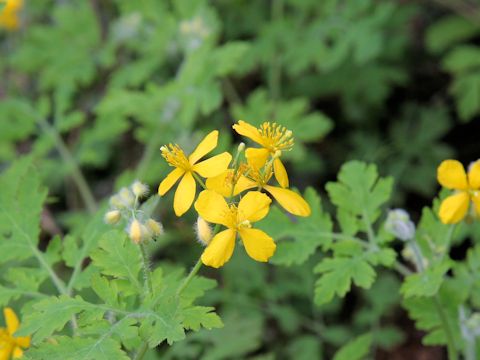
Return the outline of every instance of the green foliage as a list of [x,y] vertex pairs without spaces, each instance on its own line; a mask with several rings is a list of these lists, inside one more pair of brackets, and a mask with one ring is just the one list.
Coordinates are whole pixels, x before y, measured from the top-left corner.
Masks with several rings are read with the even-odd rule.
[[[437,191],[436,168],[443,159],[458,157],[466,164],[476,158],[474,142],[462,136],[476,133],[473,120],[480,112],[480,79],[478,6],[469,3],[467,11],[460,4],[383,1],[294,0],[265,2],[225,1],[69,1],[23,2],[18,30],[0,31],[0,305],[14,308],[22,321],[19,334],[32,335],[32,346],[24,352],[27,359],[131,359],[147,344],[144,360],[257,358],[362,359],[379,347],[390,356],[407,336],[400,329],[403,306],[428,345],[447,345],[451,357],[452,346],[466,358],[478,342],[479,272],[478,226],[467,223],[457,226],[443,225],[437,217],[440,202],[450,191],[443,191],[432,206],[422,207]],[[218,152],[232,149],[233,137],[224,131],[241,118],[255,125],[272,120],[294,132],[295,148],[282,154],[292,183],[300,187],[313,212],[309,217],[292,217],[276,205],[259,225],[278,245],[269,265],[254,263],[239,251],[221,271],[201,268],[206,277],[195,276],[181,294],[176,294],[185,279],[184,264],[191,264],[201,251],[194,245],[193,212],[180,219],[172,215],[169,196],[164,200],[154,195],[139,208],[140,214],[161,220],[167,231],[142,250],[124,234],[129,222],[120,219],[117,231],[104,223],[107,195],[137,179],[147,182],[153,194],[168,169],[157,150],[165,143],[178,143],[188,154],[207,131],[220,129]],[[417,226],[414,240],[400,243],[384,227],[386,205],[407,206]],[[458,120],[471,123],[454,128]],[[145,274],[151,274],[152,290]]]
[[368,354],[369,350],[372,340],[371,334],[364,334],[344,345],[335,355],[333,359],[335,360],[362,359]]

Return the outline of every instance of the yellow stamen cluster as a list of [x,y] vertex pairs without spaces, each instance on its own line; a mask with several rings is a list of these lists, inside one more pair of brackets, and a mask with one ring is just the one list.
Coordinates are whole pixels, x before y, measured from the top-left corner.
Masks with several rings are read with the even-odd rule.
[[294,144],[293,134],[291,130],[286,129],[285,127],[280,125],[276,123],[265,122],[260,126],[259,131],[263,139],[265,147],[269,149],[274,154],[277,150],[286,151],[291,150]]
[[168,164],[171,166],[183,169],[184,170],[189,170],[191,167],[190,163],[183,150],[176,144],[168,144],[160,148],[162,157],[164,157]]

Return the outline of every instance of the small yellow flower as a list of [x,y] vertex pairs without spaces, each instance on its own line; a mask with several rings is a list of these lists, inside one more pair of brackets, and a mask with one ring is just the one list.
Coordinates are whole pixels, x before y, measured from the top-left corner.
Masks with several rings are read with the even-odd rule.
[[[261,169],[266,163],[269,156],[274,156],[280,152],[289,150],[293,147],[294,141],[292,135],[292,131],[286,129],[286,128],[275,123],[264,122],[259,129],[241,120],[238,123],[233,125],[233,129],[239,134],[249,138],[255,142],[262,146],[262,148],[247,148],[245,155],[256,169]],[[273,162],[275,177],[283,189],[289,187],[289,181],[287,172],[278,155]]]
[[468,177],[463,166],[459,161],[453,160],[444,160],[437,169],[437,178],[439,183],[444,187],[449,189],[456,190],[456,193],[446,198],[441,204],[439,211],[440,220],[445,224],[454,224],[459,222],[464,219],[468,212],[471,201],[473,203],[476,216],[480,216],[480,159],[469,166]]
[[252,223],[256,222],[264,218],[268,213],[271,201],[269,197],[257,191],[249,192],[242,198],[237,206],[227,204],[223,196],[214,191],[206,190],[201,192],[195,204],[195,208],[202,218],[211,223],[224,225],[228,228],[216,234],[202,254],[201,258],[203,263],[208,266],[218,268],[224,265],[232,256],[235,245],[235,240],[238,233],[244,245],[248,255],[255,260],[262,262],[266,262],[275,253],[276,245],[272,238],[261,230],[252,228]]
[[247,166],[245,170],[242,170],[245,175],[237,176],[237,180],[232,182],[233,170],[228,170],[216,177],[207,179],[206,185],[207,189],[213,190],[225,196],[231,194],[232,184],[234,187],[233,196],[246,190],[254,188],[263,189],[273,196],[284,209],[294,215],[306,217],[311,215],[311,210],[309,204],[298,194],[290,190],[276,186],[268,185],[268,183],[272,177],[272,167],[268,165],[263,170],[258,170],[251,166]]
[[3,310],[6,323],[6,328],[0,328],[0,360],[5,360],[14,359],[22,357],[23,353],[23,349],[30,347],[30,336],[20,337],[14,337],[14,333],[18,330],[20,324],[18,318],[15,313],[12,309],[7,307]]
[[4,8],[0,13],[0,26],[8,30],[15,30],[19,28],[19,23],[18,12],[22,9],[23,5],[23,0],[0,0],[0,5],[1,3],[5,4]]
[[231,160],[231,155],[227,152],[215,156],[209,159],[199,162],[197,162],[217,146],[218,138],[218,131],[215,130],[207,135],[188,158],[180,147],[171,144],[161,148],[162,154],[170,166],[175,167],[160,184],[158,190],[159,195],[162,196],[182,177],[175,193],[174,202],[174,209],[177,216],[183,215],[191,206],[194,200],[196,192],[196,185],[194,175],[195,173],[205,178],[216,176],[226,170]]

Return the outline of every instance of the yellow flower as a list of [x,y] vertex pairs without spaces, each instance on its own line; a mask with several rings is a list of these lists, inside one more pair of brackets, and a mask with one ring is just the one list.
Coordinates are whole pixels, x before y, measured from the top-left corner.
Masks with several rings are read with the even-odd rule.
[[[273,156],[279,152],[290,150],[294,143],[291,131],[275,123],[265,122],[258,128],[240,120],[238,123],[233,125],[233,129],[239,134],[249,138],[255,142],[262,146],[262,148],[248,148],[245,154],[247,158],[256,169],[261,169],[266,163],[269,156]],[[275,176],[279,184],[284,188],[289,187],[289,181],[287,172],[280,158],[276,157],[273,163]]]
[[0,328],[0,360],[6,360],[18,358],[22,357],[23,353],[22,348],[28,348],[30,345],[30,336],[22,337],[13,337],[14,333],[18,330],[20,324],[18,318],[15,313],[12,309],[7,307],[8,308],[4,308],[4,316],[6,323],[7,328]]
[[16,30],[19,26],[18,12],[20,11],[23,6],[23,0],[0,0],[0,4],[3,3],[5,4],[3,9],[0,13],[0,26],[8,30]]
[[445,224],[454,224],[460,222],[467,214],[471,202],[473,202],[475,212],[477,216],[480,216],[480,159],[469,166],[468,177],[463,166],[459,161],[453,160],[444,160],[437,169],[437,178],[439,183],[445,188],[456,190],[455,194],[448,197],[442,202],[439,211],[440,220]]
[[269,197],[257,191],[249,192],[242,198],[237,206],[227,204],[223,196],[214,191],[206,190],[199,195],[194,207],[202,218],[211,223],[224,225],[228,228],[216,234],[204,251],[201,257],[202,261],[205,265],[217,268],[222,266],[231,258],[235,245],[235,240],[238,233],[244,245],[248,255],[255,260],[262,262],[266,262],[275,253],[276,246],[273,239],[261,230],[252,228],[252,223],[256,222],[262,219],[267,215],[271,201]]
[[205,178],[216,176],[226,170],[231,160],[231,155],[227,152],[215,156],[209,159],[199,162],[197,162],[217,146],[218,136],[218,131],[215,130],[207,135],[188,158],[180,147],[171,144],[161,148],[162,155],[171,166],[175,167],[160,184],[158,190],[158,194],[162,196],[182,177],[175,193],[174,202],[174,209],[177,216],[183,215],[191,206],[194,200],[196,192],[196,186],[194,174],[198,174]]
[[275,186],[267,185],[272,176],[272,167],[267,165],[262,171],[257,170],[251,166],[242,171],[247,176],[239,175],[232,183],[233,170],[228,170],[216,177],[207,179],[206,185],[207,189],[213,190],[224,196],[229,196],[232,192],[232,184],[234,187],[233,195],[236,195],[248,189],[257,188],[260,190],[263,189],[273,196],[284,209],[294,215],[306,217],[311,214],[311,210],[309,204],[298,194],[291,190]]

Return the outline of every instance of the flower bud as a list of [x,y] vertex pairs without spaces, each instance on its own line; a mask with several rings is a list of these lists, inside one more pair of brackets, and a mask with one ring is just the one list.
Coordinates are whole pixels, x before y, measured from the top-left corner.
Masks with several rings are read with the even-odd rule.
[[128,232],[130,238],[134,243],[139,244],[142,239],[142,226],[138,220],[134,219],[131,223],[129,227]]
[[147,185],[137,180],[132,184],[131,189],[135,197],[140,198],[146,195],[147,195],[149,190]]
[[237,150],[239,153],[244,151],[245,149],[245,143],[241,142],[238,146]]
[[134,205],[135,199],[132,192],[127,188],[125,188],[125,187],[121,189],[118,194],[123,204],[127,207],[131,207]]
[[403,241],[407,241],[413,239],[415,235],[415,225],[410,219],[409,215],[404,209],[399,209],[389,210],[385,224],[385,229],[387,231]]
[[150,218],[150,219],[147,220],[146,225],[147,229],[151,232],[153,236],[157,236],[162,235],[164,231],[163,227],[161,223],[154,220]]
[[121,197],[119,195],[115,195],[110,198],[109,202],[112,207],[116,209],[121,209],[125,208],[125,204],[122,201]]
[[196,232],[197,238],[199,242],[206,246],[209,244],[213,237],[213,232],[208,222],[206,222],[203,218],[199,216],[196,223]]
[[106,213],[104,217],[104,221],[108,224],[112,224],[111,225],[118,223],[118,222],[120,219],[121,215],[120,211],[116,210],[111,210]]

